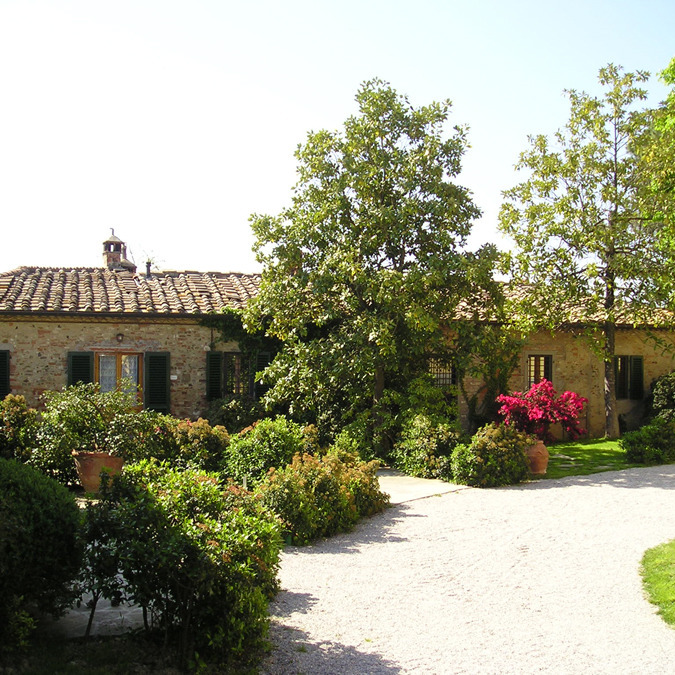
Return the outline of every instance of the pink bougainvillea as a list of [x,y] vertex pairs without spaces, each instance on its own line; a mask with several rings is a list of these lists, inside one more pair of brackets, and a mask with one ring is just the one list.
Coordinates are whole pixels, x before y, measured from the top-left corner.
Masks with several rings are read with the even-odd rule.
[[571,391],[566,391],[558,395],[550,381],[543,379],[539,383],[533,384],[527,393],[515,392],[510,395],[501,395],[496,399],[502,405],[499,411],[507,425],[513,425],[518,429],[538,436],[542,441],[549,442],[554,440],[549,430],[552,424],[560,423],[562,427],[569,435],[571,439],[575,439],[587,432],[581,425],[579,419],[588,400]]

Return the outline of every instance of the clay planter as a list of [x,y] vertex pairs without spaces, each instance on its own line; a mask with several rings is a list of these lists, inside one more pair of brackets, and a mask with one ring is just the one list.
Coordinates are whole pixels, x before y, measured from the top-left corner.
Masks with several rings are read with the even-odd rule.
[[527,455],[530,463],[530,473],[534,475],[544,475],[546,472],[549,459],[549,453],[542,440],[538,440],[535,444],[529,447],[527,451]]
[[73,451],[72,453],[80,482],[86,493],[98,493],[100,489],[100,475],[103,470],[107,471],[111,476],[119,474],[121,472],[124,461],[122,457],[112,455],[102,452],[83,452]]

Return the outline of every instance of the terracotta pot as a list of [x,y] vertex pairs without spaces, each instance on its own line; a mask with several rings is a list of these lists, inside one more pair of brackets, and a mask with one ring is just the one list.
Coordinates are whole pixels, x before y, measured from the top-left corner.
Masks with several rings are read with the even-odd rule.
[[549,459],[549,453],[542,440],[538,440],[535,444],[529,447],[527,453],[530,464],[530,472],[534,475],[542,475],[546,473]]
[[102,452],[83,452],[73,451],[72,453],[81,485],[87,493],[98,493],[100,489],[100,478],[101,472],[105,470],[111,475],[117,475],[121,472],[124,461],[121,457]]

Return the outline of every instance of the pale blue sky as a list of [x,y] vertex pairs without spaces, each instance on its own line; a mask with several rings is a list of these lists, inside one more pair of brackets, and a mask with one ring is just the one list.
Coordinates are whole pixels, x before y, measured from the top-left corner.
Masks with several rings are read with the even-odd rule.
[[[675,3],[670,0],[481,1],[301,0],[232,2],[227,0],[0,0],[0,272],[22,265],[99,266],[103,241],[114,227],[140,267],[149,255],[164,269],[257,271],[248,222],[250,213],[276,213],[289,202],[295,178],[294,151],[309,129],[336,129],[355,110],[354,95],[360,83],[375,76],[387,80],[415,106],[447,98],[453,100],[452,124],[468,124],[470,144],[460,182],[471,189],[484,217],[475,226],[473,242],[499,241],[495,225],[502,191],[518,181],[512,168],[530,133],[552,133],[566,122],[565,87],[597,92],[597,70],[609,62],[657,73],[675,56]],[[655,104],[666,91],[653,77],[649,87]]]

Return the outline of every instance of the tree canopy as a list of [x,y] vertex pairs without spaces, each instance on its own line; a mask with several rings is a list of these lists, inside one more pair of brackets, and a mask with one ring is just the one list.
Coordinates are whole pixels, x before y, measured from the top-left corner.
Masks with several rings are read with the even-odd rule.
[[653,135],[654,114],[640,104],[647,96],[641,85],[649,76],[644,72],[627,73],[611,64],[599,71],[599,81],[605,91],[601,98],[573,90],[567,91],[570,103],[570,117],[565,127],[557,132],[551,141],[544,135],[529,137],[529,149],[522,153],[516,169],[527,172],[528,178],[508,191],[500,213],[500,227],[517,245],[510,258],[512,279],[530,288],[524,311],[551,329],[572,321],[585,321],[591,341],[604,361],[606,434],[614,438],[618,433],[614,376],[615,333],[618,323],[653,325],[667,316],[664,310],[672,294],[672,282],[666,271],[672,258],[671,241],[663,225],[663,199],[653,188],[653,171],[643,162],[643,149]]
[[254,214],[251,219],[258,259],[264,265],[260,294],[246,307],[246,326],[253,327],[267,320],[267,333],[283,340],[283,348],[267,372],[274,385],[268,396],[274,401],[289,400],[295,413],[307,413],[338,427],[363,412],[376,422],[391,392],[403,392],[414,378],[427,370],[429,357],[448,348],[443,325],[464,301],[468,309],[478,287],[497,293],[491,274],[497,252],[491,244],[474,253],[465,249],[472,222],[479,214],[468,190],[455,182],[467,144],[465,128],[457,126],[446,136],[449,100],[415,108],[387,83],[377,79],[363,83],[356,96],[359,112],[346,120],[342,130],[310,132],[296,153],[298,178],[291,205],[276,216]]

